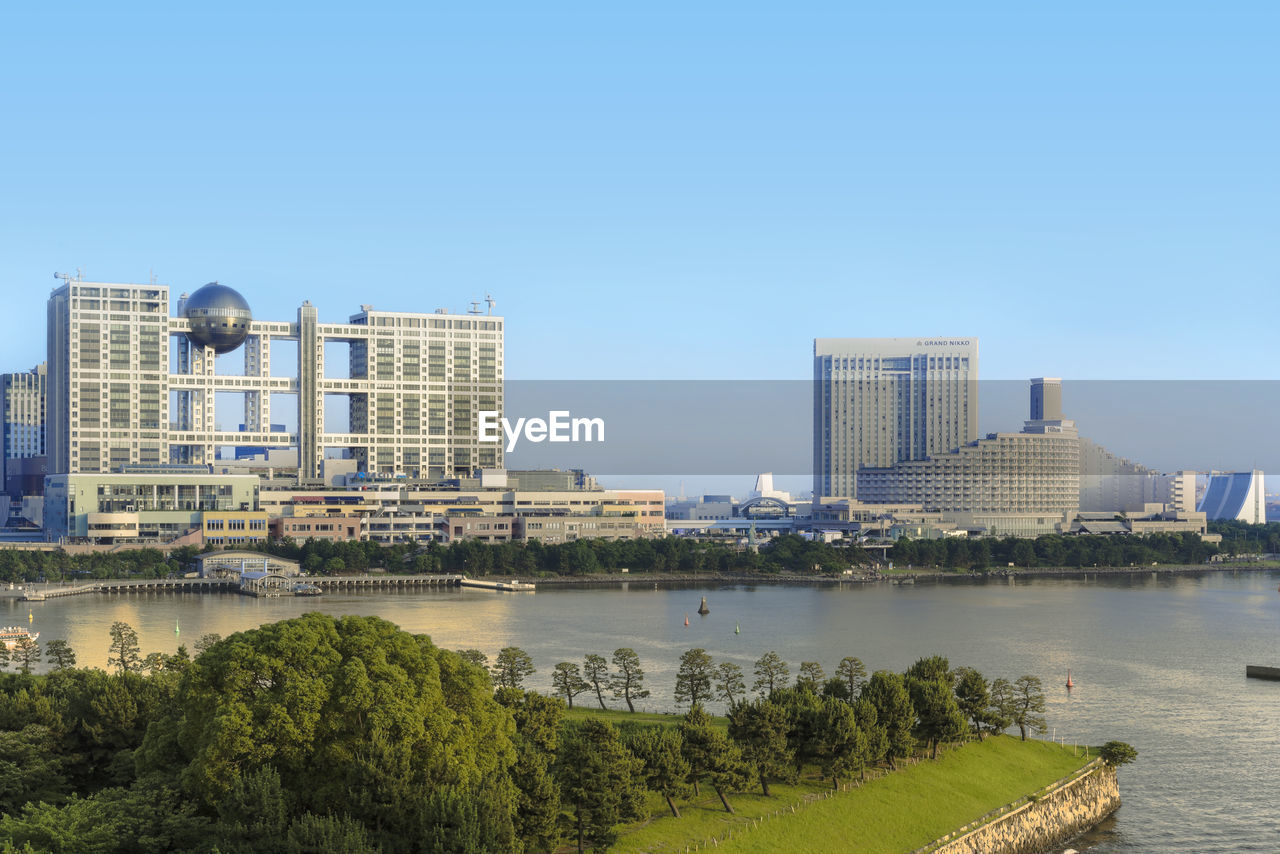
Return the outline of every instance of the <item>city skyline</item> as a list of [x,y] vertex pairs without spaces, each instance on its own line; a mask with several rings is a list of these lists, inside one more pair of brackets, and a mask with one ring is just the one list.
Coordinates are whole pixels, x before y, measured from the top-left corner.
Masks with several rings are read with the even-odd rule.
[[[1267,61],[1270,10],[1241,3],[1235,15],[1179,13],[1154,5],[1072,7],[1071,13],[990,6],[924,13],[866,12],[824,4],[781,12],[651,6],[642,14],[541,10],[483,16],[386,5],[382,15],[298,14],[231,4],[216,17],[84,9],[56,20],[36,7],[13,11],[6,112],[11,130],[0,143],[8,174],[0,225],[9,242],[0,269],[13,317],[39,312],[56,271],[116,282],[157,280],[178,293],[216,279],[254,297],[262,316],[287,316],[302,292],[338,320],[358,301],[389,311],[455,310],[492,293],[502,313],[525,320],[507,341],[513,379],[805,378],[812,337],[927,335],[961,329],[985,341],[984,376],[1003,380],[1050,373],[1069,379],[1268,379],[1276,252],[1277,69]],[[4,370],[26,370],[42,347],[38,329],[12,323],[0,345]],[[583,360],[604,347],[627,358]]]

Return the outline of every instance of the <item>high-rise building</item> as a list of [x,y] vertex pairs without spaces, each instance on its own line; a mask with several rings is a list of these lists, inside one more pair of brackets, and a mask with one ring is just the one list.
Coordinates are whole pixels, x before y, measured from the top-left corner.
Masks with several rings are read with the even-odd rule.
[[[1031,392],[1031,416],[1020,433],[998,433],[924,460],[904,461],[888,467],[865,467],[858,473],[860,500],[870,503],[918,505],[929,511],[955,511],[975,513],[1020,514],[1037,516],[1044,531],[1078,508],[1080,489],[1079,439],[1074,422],[1062,418],[1060,383],[1035,378]],[[1047,408],[1044,400],[1057,397],[1057,404]]]
[[814,500],[829,496],[857,498],[857,469],[862,466],[883,467],[945,453],[973,441],[978,431],[978,343],[976,338],[864,338],[836,339],[818,338],[814,344]]
[[42,363],[28,372],[0,374],[0,430],[2,434],[2,456],[0,460],[0,488],[13,473],[10,461],[43,457],[46,452],[45,408],[46,404],[46,365]]
[[[319,479],[327,450],[348,449],[363,473],[414,478],[452,477],[501,466],[502,444],[479,442],[478,412],[503,409],[503,318],[489,314],[409,313],[378,311],[366,305],[345,323],[322,323],[314,306],[304,301],[294,321],[255,321],[243,296],[215,282],[179,299],[175,316],[170,316],[169,288],[165,285],[96,283],[68,277],[48,300],[48,442],[51,473],[116,472],[129,465],[210,464],[223,446],[297,447],[300,478]],[[298,417],[294,432],[273,432],[273,397],[294,395]],[[338,395],[347,399],[350,424],[339,432],[325,428],[326,400]],[[297,345],[296,376],[280,376],[272,371],[272,349],[293,342]],[[243,370],[228,374],[217,356],[243,349]],[[326,372],[332,344],[346,345],[345,362]],[[238,396],[234,412],[219,413],[218,397]]]

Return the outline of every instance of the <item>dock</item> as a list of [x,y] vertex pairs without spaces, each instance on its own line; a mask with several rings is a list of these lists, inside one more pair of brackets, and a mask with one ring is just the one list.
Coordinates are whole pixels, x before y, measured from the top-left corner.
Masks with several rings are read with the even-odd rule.
[[1280,681],[1280,667],[1273,667],[1257,665],[1246,665],[1246,677],[1276,681]]
[[501,580],[488,580],[472,579],[462,575],[460,583],[461,586],[511,592],[531,592],[536,590],[535,584],[513,580],[507,581]]

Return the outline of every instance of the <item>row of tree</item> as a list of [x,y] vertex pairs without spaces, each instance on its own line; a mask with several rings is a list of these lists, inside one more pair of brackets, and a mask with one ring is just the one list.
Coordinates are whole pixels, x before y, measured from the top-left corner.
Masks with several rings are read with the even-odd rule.
[[1251,554],[1280,554],[1280,522],[1268,522],[1264,524],[1252,524],[1233,520],[1211,521],[1208,526],[1210,532],[1221,536],[1220,551],[1228,555]]
[[1046,535],[1035,538],[948,538],[932,540],[899,539],[888,552],[889,559],[899,566],[931,566],[952,569],[982,569],[994,567],[1119,567],[1148,565],[1152,563],[1200,564],[1219,551],[1216,546],[1205,542],[1195,533],[1174,533],[1138,537],[1130,536]]
[[[555,813],[567,810],[578,847],[606,847],[616,839],[619,823],[642,818],[643,788],[662,795],[672,816],[680,817],[677,801],[710,786],[726,811],[733,812],[731,796],[755,782],[764,796],[771,796],[770,783],[795,781],[807,768],[816,771],[835,786],[883,762],[892,768],[923,746],[935,759],[941,744],[999,733],[1016,724],[1024,740],[1031,731],[1043,731],[1045,703],[1041,682],[1034,676],[988,682],[976,669],[954,668],[940,655],[921,659],[903,674],[877,671],[868,678],[861,662],[851,656],[842,660],[836,678],[823,679],[815,663],[806,662],[795,685],[786,685],[786,664],[773,652],[757,662],[756,698],[748,699],[732,687],[727,732],[714,726],[703,705],[711,690],[712,663],[703,650],[690,650],[683,655],[676,697],[691,708],[675,727],[624,721],[619,727],[591,718],[565,726],[557,745],[556,727],[545,723],[562,704],[521,689],[518,682],[531,671],[521,650],[510,646],[501,652],[493,670],[514,683],[498,687],[499,700],[517,711],[518,785],[523,795],[517,821],[524,840],[536,840],[539,850],[554,850],[557,843]],[[559,693],[569,701],[581,686],[572,687],[559,664],[554,679]],[[638,670],[633,651],[621,648],[615,655],[621,669]],[[618,673],[608,683],[617,686]]]
[[[385,546],[371,541],[270,540],[247,547],[299,561],[305,571],[315,574],[344,574],[374,569],[404,573],[465,573],[470,575],[577,576],[619,571],[667,573],[830,573],[874,562],[858,545],[837,546],[788,534],[773,539],[756,550],[675,537],[612,541],[593,539],[548,545],[539,542],[488,544],[469,540],[449,545],[408,543]],[[1159,534],[1144,537],[1047,535],[1036,538],[948,538],[936,540],[900,539],[886,556],[899,566],[931,566],[968,571],[1004,567],[1106,567],[1164,563],[1199,564],[1215,554],[1280,553],[1280,522],[1254,526],[1240,522],[1213,522],[1209,529],[1224,536],[1221,545],[1207,543],[1193,533]],[[162,577],[183,571],[201,550],[184,546],[166,555],[157,548],[70,556],[60,551],[0,550],[0,582],[14,582],[82,578]]]

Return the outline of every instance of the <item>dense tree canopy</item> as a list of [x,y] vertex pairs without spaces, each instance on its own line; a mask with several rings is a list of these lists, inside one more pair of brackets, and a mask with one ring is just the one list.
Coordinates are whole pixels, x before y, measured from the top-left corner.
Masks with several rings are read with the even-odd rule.
[[[486,675],[454,653],[438,649],[424,636],[409,635],[384,620],[370,617],[332,617],[314,613],[229,637],[195,660],[182,681],[170,720],[148,733],[138,764],[143,770],[176,773],[184,790],[205,810],[226,800],[247,775],[268,767],[277,774],[294,810],[324,814],[340,803],[351,818],[363,824],[387,852],[399,851],[437,824],[449,827],[455,841],[493,850],[511,846],[514,797],[508,770],[514,761],[512,716],[494,701]],[[476,815],[472,802],[486,806]]]

